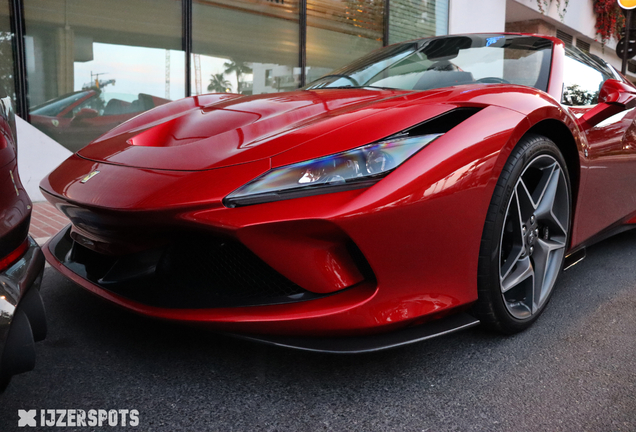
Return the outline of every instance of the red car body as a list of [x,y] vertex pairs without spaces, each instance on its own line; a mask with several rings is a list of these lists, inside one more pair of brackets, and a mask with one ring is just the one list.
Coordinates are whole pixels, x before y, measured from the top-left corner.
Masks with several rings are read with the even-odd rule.
[[46,321],[44,309],[39,290],[45,263],[43,255],[38,245],[28,234],[32,208],[30,200],[20,180],[17,163],[17,149],[15,119],[11,106],[11,98],[0,99],[0,393],[4,390],[12,375],[32,370],[35,364],[35,349],[34,342],[44,339],[46,335]]
[[[612,109],[619,97],[631,101],[636,91],[626,80],[614,82],[615,96],[602,92],[603,103],[576,111],[560,104],[563,79],[564,46],[559,39],[548,38],[554,45],[547,93],[525,86],[472,84],[422,91],[367,89],[300,90],[281,94],[244,97],[237,95],[207,95],[185,99],[154,109],[112,130],[64,162],[40,184],[47,199],[72,219],[72,226],[43,248],[51,265],[94,294],[133,311],[152,317],[205,324],[222,331],[246,334],[308,336],[351,336],[378,333],[412,326],[467,311],[477,299],[477,259],[487,211],[498,178],[514,146],[528,133],[541,133],[559,144],[571,174],[574,202],[570,254],[600,238],[636,221],[636,205],[631,198],[636,182],[635,111],[606,127],[589,127],[623,108]],[[176,241],[190,232],[204,244],[217,237],[246,248],[276,272],[311,295],[304,301],[207,307],[204,301],[188,307],[144,300],[144,295],[110,289],[103,276],[100,282],[61,257],[69,250],[59,247],[62,237],[100,257],[132,256]],[[224,199],[235,190],[272,169],[341,152],[371,143],[446,113],[461,117],[444,134],[381,180],[369,187],[232,208]],[[182,291],[173,290],[172,298],[183,296]]]

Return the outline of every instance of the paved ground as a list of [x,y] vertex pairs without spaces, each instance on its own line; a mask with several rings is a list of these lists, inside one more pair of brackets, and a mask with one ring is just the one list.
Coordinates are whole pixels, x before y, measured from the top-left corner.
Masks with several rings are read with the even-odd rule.
[[38,362],[35,371],[16,377],[0,400],[0,428],[3,432],[17,429],[17,409],[137,409],[140,413],[140,430],[165,431],[452,431],[636,431],[636,232],[622,234],[591,249],[586,260],[564,274],[545,314],[530,330],[513,337],[502,337],[477,329],[391,351],[359,356],[338,356],[304,353],[233,340],[198,330],[142,318],[105,304],[47,268],[42,291],[50,317],[50,336],[37,346]]
[[43,244],[48,238],[58,232],[69,223],[69,220],[51,204],[47,202],[38,202],[33,204],[33,209],[32,213],[30,229],[29,231],[32,237],[34,237],[39,244]]

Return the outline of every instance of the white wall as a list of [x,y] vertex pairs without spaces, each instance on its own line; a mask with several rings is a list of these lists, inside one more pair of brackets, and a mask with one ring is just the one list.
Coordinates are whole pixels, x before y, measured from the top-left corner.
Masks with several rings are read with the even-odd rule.
[[[566,26],[575,31],[575,33],[579,33],[593,40],[596,38],[595,31],[595,26],[596,18],[593,9],[593,0],[570,0],[562,22],[558,10],[556,0],[552,0],[547,10],[545,15],[536,17],[555,24],[558,27]],[[510,0],[527,7],[540,14],[536,0]],[[561,0],[561,10],[565,4],[565,0]],[[535,17],[529,17],[527,19],[534,19]]]
[[33,202],[43,201],[45,200],[39,189],[39,184],[42,179],[62,162],[73,154],[52,139],[16,115],[16,122],[18,139],[18,168],[21,180],[29,196]]
[[449,7],[449,34],[473,33],[494,32],[502,32],[505,30],[506,12],[506,0],[450,0]]
[[[593,0],[570,0],[562,22],[558,13],[556,0],[552,0],[549,8],[544,15],[539,12],[536,0],[507,0],[506,21],[511,22],[538,19],[543,20],[568,33],[590,44],[590,52],[604,59],[620,71],[623,60],[616,55],[615,51],[617,40],[611,39],[603,47],[595,29],[596,17],[593,11]],[[628,72],[627,76],[632,80],[636,79],[636,75]],[[565,4],[565,0],[561,0],[561,4]]]

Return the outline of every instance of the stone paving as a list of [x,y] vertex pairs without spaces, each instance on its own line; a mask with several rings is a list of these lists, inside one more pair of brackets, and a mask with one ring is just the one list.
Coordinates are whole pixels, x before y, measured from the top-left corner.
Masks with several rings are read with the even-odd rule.
[[53,235],[60,231],[65,226],[69,224],[69,220],[51,204],[47,202],[35,202],[33,206],[30,229],[31,236],[41,245]]

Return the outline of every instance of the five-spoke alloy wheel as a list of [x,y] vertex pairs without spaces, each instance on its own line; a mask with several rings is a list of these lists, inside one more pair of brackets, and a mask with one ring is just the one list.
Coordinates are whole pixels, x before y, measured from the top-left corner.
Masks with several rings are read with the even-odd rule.
[[479,299],[474,309],[477,316],[487,325],[505,333],[514,333],[527,328],[540,314],[548,301],[562,267],[569,240],[571,213],[571,201],[570,184],[566,164],[557,146],[547,138],[540,136],[527,136],[516,147],[509,158],[500,177],[491,202],[483,235],[479,261],[479,275],[478,279]]

